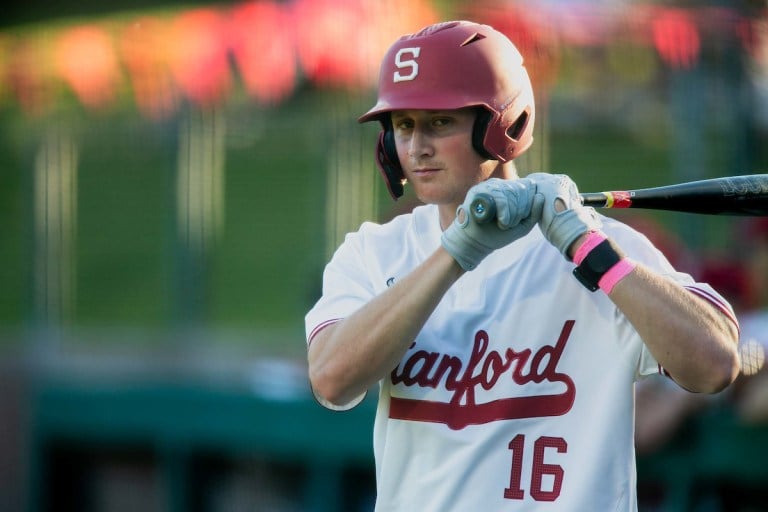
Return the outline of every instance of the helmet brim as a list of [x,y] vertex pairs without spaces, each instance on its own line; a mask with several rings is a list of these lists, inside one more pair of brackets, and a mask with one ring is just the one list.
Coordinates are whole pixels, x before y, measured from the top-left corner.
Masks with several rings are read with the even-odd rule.
[[433,99],[426,101],[420,98],[416,98],[411,101],[400,101],[398,105],[392,105],[387,102],[380,101],[372,108],[357,119],[358,123],[363,123],[373,121],[380,120],[381,116],[397,110],[428,110],[432,111],[449,110],[455,110],[474,107],[483,107],[493,113],[493,109],[484,103],[470,102],[463,98],[458,99],[451,101],[447,101],[443,103],[437,102]]

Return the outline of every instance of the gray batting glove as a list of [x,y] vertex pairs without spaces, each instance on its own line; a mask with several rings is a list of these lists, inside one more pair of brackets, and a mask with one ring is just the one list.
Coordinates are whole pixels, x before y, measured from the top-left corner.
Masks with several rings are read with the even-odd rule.
[[532,173],[526,177],[536,183],[537,193],[543,194],[545,201],[539,224],[542,232],[547,240],[554,246],[569,260],[568,250],[572,243],[581,235],[587,232],[598,230],[603,226],[594,208],[583,206],[576,184],[567,176],[562,174]]
[[[473,269],[490,253],[526,235],[540,219],[545,197],[536,193],[536,185],[532,180],[526,179],[505,180],[493,178],[472,187],[468,192],[464,203],[458,207],[455,220],[443,233],[441,239],[442,245],[454,258],[464,270],[468,271]],[[488,194],[493,198],[497,213],[496,220],[482,224],[477,223],[469,213],[471,204],[476,195],[481,193]]]

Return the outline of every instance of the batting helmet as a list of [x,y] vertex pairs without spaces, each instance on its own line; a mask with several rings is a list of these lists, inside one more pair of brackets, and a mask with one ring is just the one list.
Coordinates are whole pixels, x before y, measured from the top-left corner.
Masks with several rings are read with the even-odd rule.
[[405,178],[395,147],[392,126],[389,113],[394,110],[414,109],[427,110],[449,110],[475,106],[479,112],[472,139],[474,149],[483,157],[504,162],[514,159],[525,151],[533,142],[534,108],[533,89],[521,55],[517,49],[507,37],[489,26],[466,21],[451,21],[431,25],[416,33],[401,37],[389,48],[381,64],[376,105],[358,119],[360,123],[379,119],[383,127],[377,143],[376,162],[386,181],[391,195],[396,199],[402,195]]

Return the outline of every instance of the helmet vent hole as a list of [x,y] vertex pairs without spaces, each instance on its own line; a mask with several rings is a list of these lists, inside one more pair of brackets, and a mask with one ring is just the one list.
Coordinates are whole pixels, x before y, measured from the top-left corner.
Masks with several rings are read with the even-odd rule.
[[508,128],[506,132],[509,137],[515,140],[519,140],[526,125],[529,116],[528,112],[523,112],[512,125]]
[[476,42],[485,38],[486,36],[483,35],[476,32],[473,34],[463,42],[460,46],[466,46],[472,43]]

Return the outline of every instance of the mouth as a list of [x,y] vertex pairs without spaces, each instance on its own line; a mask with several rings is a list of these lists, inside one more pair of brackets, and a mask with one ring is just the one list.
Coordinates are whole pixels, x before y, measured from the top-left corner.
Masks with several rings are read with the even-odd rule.
[[440,168],[417,168],[419,169],[415,169],[411,172],[416,176],[419,176],[423,177],[432,175],[437,173],[440,172]]

